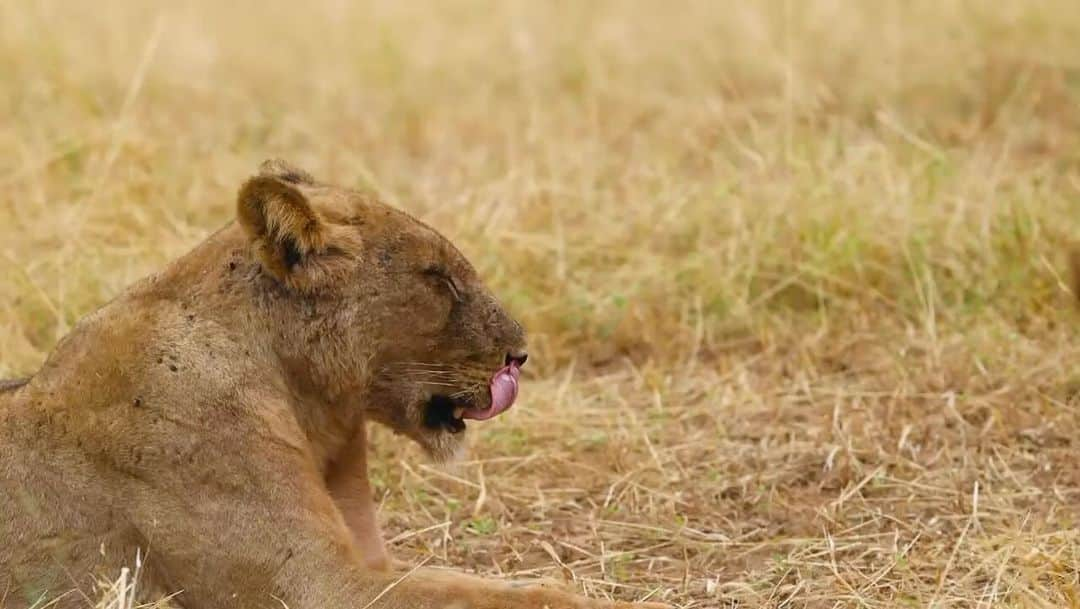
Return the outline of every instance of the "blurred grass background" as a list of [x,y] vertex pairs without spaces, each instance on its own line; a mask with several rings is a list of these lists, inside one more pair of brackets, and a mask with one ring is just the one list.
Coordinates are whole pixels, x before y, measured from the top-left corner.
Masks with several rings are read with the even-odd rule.
[[264,157],[286,157],[328,182],[366,185],[440,229],[459,245],[531,332],[530,372],[520,409],[476,434],[472,459],[450,472],[423,466],[416,450],[380,434],[377,485],[395,553],[492,574],[563,574],[594,595],[663,598],[682,607],[1079,606],[1077,337],[1066,262],[1080,212],[1080,4],[1064,0],[1019,2],[794,0],[752,3],[710,1],[480,2],[186,2],[167,5],[120,0],[81,2],[0,2],[0,264],[0,377],[31,373],[77,319],[194,245],[232,216],[235,190]]

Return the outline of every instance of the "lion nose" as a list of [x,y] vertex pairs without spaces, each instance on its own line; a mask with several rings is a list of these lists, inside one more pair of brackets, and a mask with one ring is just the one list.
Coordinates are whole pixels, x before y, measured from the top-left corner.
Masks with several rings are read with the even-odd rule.
[[514,365],[519,368],[525,364],[528,358],[527,352],[523,351],[519,351],[517,352],[507,352],[505,359],[505,363],[507,366]]

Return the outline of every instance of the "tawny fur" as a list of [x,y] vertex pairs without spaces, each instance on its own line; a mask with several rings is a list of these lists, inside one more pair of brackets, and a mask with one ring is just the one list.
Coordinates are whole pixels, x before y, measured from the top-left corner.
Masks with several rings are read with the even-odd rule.
[[[387,608],[529,609],[610,606],[540,584],[520,585],[421,569],[399,582],[378,532],[366,470],[366,422],[378,421],[418,442],[436,459],[447,459],[461,448],[462,435],[424,425],[424,407],[431,395],[449,390],[478,406],[486,405],[488,380],[509,353],[524,349],[524,332],[489,293],[464,257],[433,229],[365,194],[320,184],[304,171],[273,160],[240,189],[237,223],[231,224],[159,273],[140,282],[78,324],[28,382],[0,386],[0,597],[7,608],[20,609],[71,590],[90,591],[95,577],[113,577],[141,553],[145,563],[139,587],[145,600],[178,592],[175,603],[188,609],[271,608],[315,609],[377,606]],[[88,601],[78,591],[62,597],[54,607],[84,607]]]

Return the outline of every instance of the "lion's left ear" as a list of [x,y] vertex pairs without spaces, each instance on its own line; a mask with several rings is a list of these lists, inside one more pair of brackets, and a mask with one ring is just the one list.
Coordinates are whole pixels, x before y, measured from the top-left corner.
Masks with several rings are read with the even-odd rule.
[[296,275],[303,272],[304,264],[324,250],[328,227],[301,191],[278,177],[270,175],[259,175],[249,179],[239,190],[237,214],[238,221],[248,235],[265,269],[280,280],[290,285],[297,285],[305,283]]

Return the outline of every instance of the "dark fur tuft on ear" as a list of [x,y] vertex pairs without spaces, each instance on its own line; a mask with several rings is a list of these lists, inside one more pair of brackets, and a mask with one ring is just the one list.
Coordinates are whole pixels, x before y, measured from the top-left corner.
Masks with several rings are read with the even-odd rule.
[[282,280],[289,282],[297,267],[303,265],[307,258],[325,250],[326,228],[322,220],[304,195],[296,188],[277,176],[259,175],[248,180],[239,190],[237,214],[238,221],[249,236],[264,267],[272,274]]
[[281,180],[292,184],[305,185],[315,185],[316,181],[309,173],[298,167],[282,159],[268,159],[260,165],[258,175],[266,177],[275,177]]

